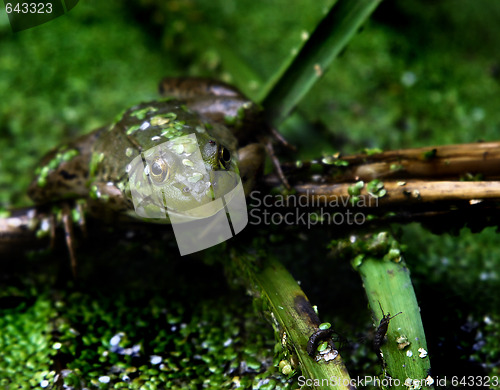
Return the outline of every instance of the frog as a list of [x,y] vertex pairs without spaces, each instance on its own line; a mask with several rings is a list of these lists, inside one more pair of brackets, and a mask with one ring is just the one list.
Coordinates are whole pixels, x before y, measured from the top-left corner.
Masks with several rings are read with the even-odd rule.
[[[198,78],[165,78],[160,83],[159,89],[162,99],[138,104],[121,113],[112,125],[95,130],[55,149],[44,157],[28,190],[28,194],[37,205],[82,199],[86,201],[89,213],[104,218],[110,215],[119,215],[144,220],[143,216],[135,212],[129,180],[134,175],[142,186],[147,182],[155,186],[161,186],[167,204],[173,205],[173,209],[182,211],[215,200],[210,188],[211,173],[222,172],[233,173],[232,178],[241,177],[246,195],[252,189],[257,174],[262,170],[265,154],[264,147],[256,141],[265,128],[261,108],[246,97],[234,87],[222,82]],[[188,158],[197,148],[200,152],[205,172],[193,171],[188,180],[197,182],[197,189],[205,189],[205,196],[196,196],[194,188],[175,181],[177,167],[167,163],[165,156],[152,155],[144,162],[144,153],[164,143],[171,143],[174,150],[183,158],[177,164],[189,170],[194,161]],[[167,214],[167,218],[152,218],[147,222],[171,223]],[[234,181],[218,183],[222,186],[235,186]],[[147,198],[149,194],[142,194],[143,199]],[[134,166],[133,161],[140,161]],[[225,192],[223,187],[219,192]]]
[[[137,212],[134,189],[141,200],[143,210],[158,209],[166,205],[176,213],[183,214],[201,204],[207,204],[215,199],[213,175],[226,173],[229,179],[217,182],[219,194],[225,194],[241,180],[245,195],[249,194],[263,170],[265,158],[269,152],[273,131],[266,123],[262,108],[247,98],[236,88],[225,83],[202,78],[164,78],[159,85],[160,99],[137,104],[121,113],[110,126],[105,126],[62,145],[48,153],[42,160],[28,189],[28,194],[38,209],[53,205],[62,205],[62,220],[73,271],[76,275],[76,265],[71,214],[74,207],[79,207],[79,214],[89,214],[101,220],[112,221],[124,219],[152,223],[170,223],[170,212],[160,218],[153,211],[153,217]],[[167,144],[177,159],[175,164],[169,162],[166,153],[150,153]],[[160,205],[153,200],[150,192],[139,190],[148,186],[160,188]],[[177,180],[180,175],[181,168],[192,172],[183,183]],[[200,158],[195,162],[191,157],[197,150]],[[190,187],[187,182],[195,183]]]

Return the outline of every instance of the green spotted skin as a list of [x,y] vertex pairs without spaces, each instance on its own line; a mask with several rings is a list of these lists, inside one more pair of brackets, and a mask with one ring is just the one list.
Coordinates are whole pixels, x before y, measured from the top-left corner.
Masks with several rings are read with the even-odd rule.
[[[187,135],[196,134],[197,145],[180,144],[176,146],[188,156],[191,148],[198,146],[207,172],[224,170],[238,173],[236,151],[238,142],[229,129],[221,124],[201,116],[187,108],[183,101],[172,99],[139,104],[128,110],[109,128],[101,128],[53,151],[44,158],[35,178],[29,188],[29,196],[38,204],[51,203],[67,199],[83,198],[88,200],[90,211],[100,215],[103,211],[127,213],[133,216],[134,207],[131,198],[129,184],[129,175],[139,171],[130,166],[132,161],[143,152],[165,142],[173,141]],[[166,183],[168,201],[185,208],[189,207],[192,197],[180,188],[175,188],[175,183]],[[151,180],[150,176],[146,177],[141,169],[139,180]],[[188,166],[192,164],[188,157],[182,160],[184,165]],[[193,180],[201,180],[199,174],[195,172],[192,176]],[[168,167],[170,173],[175,171],[176,167]],[[207,192],[207,202],[212,199]]]
[[[91,133],[80,137],[69,143],[61,146],[50,152],[43,158],[35,172],[36,176],[28,188],[28,194],[36,204],[44,204],[56,202],[66,199],[84,198],[88,195],[89,165],[91,158],[92,148],[99,136],[103,133],[104,129],[98,129]],[[61,158],[69,151],[75,151],[72,158],[67,159]]]

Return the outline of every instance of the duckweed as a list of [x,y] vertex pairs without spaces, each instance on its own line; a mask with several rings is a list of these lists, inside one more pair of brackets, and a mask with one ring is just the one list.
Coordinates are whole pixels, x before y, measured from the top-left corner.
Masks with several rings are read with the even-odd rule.
[[[109,296],[82,292],[58,291],[56,301],[48,286],[44,292],[33,291],[33,305],[25,309],[2,313],[0,324],[2,331],[0,347],[5,358],[0,370],[0,383],[2,387],[22,383],[25,389],[52,387],[58,374],[63,378],[66,389],[133,389],[198,388],[205,387],[222,389],[233,388],[236,380],[242,387],[289,389],[292,383],[280,375],[270,359],[273,344],[271,328],[256,320],[254,312],[234,303],[204,300],[192,310],[166,297],[151,297],[135,293],[119,293]],[[56,361],[63,365],[60,373],[53,370]],[[261,337],[262,329],[267,330],[268,335]]]

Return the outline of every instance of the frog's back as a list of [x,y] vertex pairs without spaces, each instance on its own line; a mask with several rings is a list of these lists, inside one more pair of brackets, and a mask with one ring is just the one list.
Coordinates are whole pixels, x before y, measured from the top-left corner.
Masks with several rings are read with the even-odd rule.
[[28,194],[33,201],[37,204],[42,204],[65,199],[86,197],[88,190],[87,184],[89,173],[89,163],[92,151],[92,147],[101,134],[106,129],[102,128],[82,136],[69,143],[65,144],[50,152],[44,157],[36,171],[36,175],[28,189]]
[[121,181],[126,174],[126,169],[129,163],[142,152],[179,137],[191,134],[196,134],[201,149],[203,144],[212,138],[223,143],[231,152],[235,152],[237,145],[236,138],[223,126],[209,120],[205,120],[196,113],[189,110],[182,101],[171,99],[166,99],[162,101],[142,103],[127,110],[109,130],[102,133],[95,143],[92,159],[90,165],[90,176],[92,181],[115,182]]

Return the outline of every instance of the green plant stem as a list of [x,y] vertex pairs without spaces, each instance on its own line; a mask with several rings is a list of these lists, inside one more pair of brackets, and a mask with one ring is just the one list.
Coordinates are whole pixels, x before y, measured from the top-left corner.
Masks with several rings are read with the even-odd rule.
[[[420,311],[410,278],[410,272],[403,261],[396,262],[375,256],[368,256],[362,260],[361,264],[355,267],[361,276],[371,309],[374,314],[375,327],[378,328],[383,315],[381,311],[392,316],[400,312],[401,313],[390,320],[385,341],[381,346],[382,355],[385,377],[389,376],[394,379],[387,388],[394,389],[403,389],[414,388],[429,389],[433,387],[423,386],[422,381],[429,376],[430,364],[424,331],[420,315]],[[379,355],[381,351],[374,351]]]
[[[270,256],[266,256],[265,260],[261,259],[262,263],[259,268],[255,266],[255,258],[249,254],[244,255],[240,252],[233,252],[233,259],[249,280],[248,285],[253,286],[258,297],[263,300],[264,306],[268,308],[279,325],[281,335],[282,345],[285,350],[291,350],[293,356],[297,356],[299,365],[303,375],[311,380],[307,383],[316,389],[350,389],[350,378],[346,368],[339,354],[333,359],[327,362],[323,359],[316,361],[315,357],[309,356],[306,350],[309,338],[318,328],[320,321],[316,313],[310,304],[306,296],[296,281],[281,263]],[[332,383],[333,379],[338,383]]]
[[345,47],[352,37],[379,4],[381,0],[339,0],[320,23],[292,62],[283,73],[278,73],[271,82],[271,86],[264,91],[261,103],[267,110],[271,123],[276,126],[283,121],[314,84],[324,73],[334,59]]

